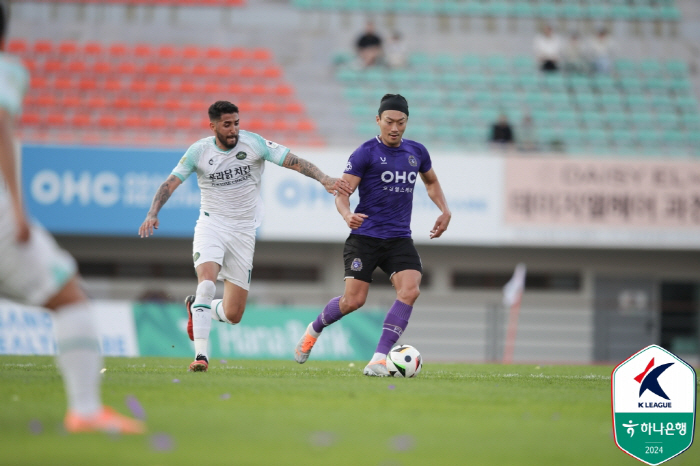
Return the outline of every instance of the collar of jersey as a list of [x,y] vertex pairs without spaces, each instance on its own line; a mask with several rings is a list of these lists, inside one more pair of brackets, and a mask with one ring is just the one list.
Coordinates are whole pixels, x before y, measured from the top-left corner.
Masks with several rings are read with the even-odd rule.
[[387,148],[392,150],[396,150],[401,149],[401,148],[403,144],[403,138],[401,139],[401,143],[399,146],[395,147],[389,146],[383,143],[380,138],[379,136],[375,136],[376,139],[379,144]]
[[216,136],[213,137],[213,143],[216,151],[217,150],[219,152],[223,154],[228,154],[232,152],[237,146],[240,141],[240,135],[237,144],[232,148],[227,151],[224,151],[220,149],[216,143]]

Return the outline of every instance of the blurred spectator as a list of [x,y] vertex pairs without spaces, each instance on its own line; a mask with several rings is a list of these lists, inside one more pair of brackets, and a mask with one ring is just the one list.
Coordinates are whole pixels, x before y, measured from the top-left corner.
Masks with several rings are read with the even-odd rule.
[[529,113],[525,113],[522,118],[518,131],[517,145],[519,150],[525,152],[537,151],[536,139],[533,116]]
[[375,31],[374,23],[372,21],[368,21],[366,25],[365,31],[357,40],[356,44],[357,52],[363,67],[367,67],[377,65],[382,55],[382,39]]
[[505,148],[510,147],[514,142],[514,132],[505,114],[501,114],[497,122],[492,125],[491,134],[491,142],[498,144]]
[[400,32],[394,31],[386,46],[384,55],[386,64],[391,68],[404,68],[407,64],[407,54],[405,41],[404,41]]
[[578,32],[572,32],[567,43],[563,51],[562,56],[563,69],[568,72],[586,74],[590,72],[591,68],[591,60],[585,44],[581,40],[580,36]]
[[542,71],[551,72],[559,70],[562,48],[562,42],[558,35],[555,34],[551,26],[545,25],[542,29],[541,33],[536,35],[534,41],[534,51]]
[[590,41],[590,46],[595,71],[602,74],[610,74],[612,67],[613,57],[615,49],[615,44],[607,29],[603,27],[598,32]]

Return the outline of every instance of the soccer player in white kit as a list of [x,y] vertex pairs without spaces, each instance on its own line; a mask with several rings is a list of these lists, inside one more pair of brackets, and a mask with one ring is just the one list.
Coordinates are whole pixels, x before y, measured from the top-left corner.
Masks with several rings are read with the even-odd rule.
[[[102,366],[99,338],[94,320],[93,309],[79,285],[76,263],[72,257],[58,246],[51,235],[37,223],[29,221],[25,213],[17,174],[19,145],[15,138],[14,131],[29,80],[28,72],[18,59],[0,52],[0,174],[0,272],[0,296],[20,303],[42,307],[52,312],[58,352],[56,359],[63,378],[69,406],[63,423],[68,432],[87,432],[98,431],[127,434],[143,433],[145,428],[142,422],[119,414],[102,404],[100,394],[100,370]],[[4,49],[4,33],[7,25],[8,11],[6,2],[0,2],[0,49]]]
[[[234,325],[240,322],[244,312],[250,284],[255,241],[255,231],[262,221],[263,207],[259,192],[265,160],[296,171],[320,182],[329,193],[350,193],[349,183],[341,179],[329,177],[313,164],[295,155],[286,147],[264,139],[260,135],[239,129],[239,108],[228,101],[217,101],[209,107],[210,128],[215,135],[197,141],[186,152],[170,175],[158,189],[146,218],[139,230],[140,237],[148,237],[159,226],[158,213],[177,187],[192,173],[196,173],[201,193],[200,215],[196,224],[193,243],[193,260],[198,279],[196,294],[185,299],[188,315],[188,334],[195,347],[195,361],[190,364],[189,371],[206,371],[208,367],[207,345],[212,319]],[[217,279],[225,281],[223,299],[214,299]]]

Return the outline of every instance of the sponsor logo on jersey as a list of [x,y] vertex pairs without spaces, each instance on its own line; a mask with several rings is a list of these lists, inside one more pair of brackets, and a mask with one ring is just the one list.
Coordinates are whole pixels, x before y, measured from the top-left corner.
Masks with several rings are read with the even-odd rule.
[[184,164],[187,158],[187,156],[185,155],[180,159],[179,164]]
[[414,155],[409,155],[408,160],[409,164],[414,167],[418,166],[417,165],[417,161]]
[[220,186],[233,184],[248,179],[251,174],[251,166],[243,166],[228,169],[223,171],[212,173],[208,176],[212,183],[212,185]]
[[381,180],[386,183],[401,183],[405,184],[407,182],[411,184],[415,184],[417,177],[417,172],[395,171],[386,171],[381,174]]
[[278,147],[280,145],[276,143],[268,140],[266,140],[266,145],[269,147],[273,149]]
[[348,161],[346,165],[346,169],[345,170],[346,172],[352,170],[352,165],[350,161]]
[[208,163],[210,164],[208,165],[213,165],[214,163],[213,159],[210,159]]
[[380,157],[381,164],[387,164],[386,159],[386,157]]
[[242,160],[246,158],[247,157],[247,153],[243,151],[241,151],[236,154],[236,158],[239,160]]
[[351,270],[356,271],[361,271],[363,267],[363,266],[362,262],[360,258],[354,258],[351,264]]

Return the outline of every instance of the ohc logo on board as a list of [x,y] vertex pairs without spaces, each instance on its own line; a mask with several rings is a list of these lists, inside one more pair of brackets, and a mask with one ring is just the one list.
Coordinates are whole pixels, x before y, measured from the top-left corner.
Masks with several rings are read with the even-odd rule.
[[612,373],[612,395],[613,429],[617,446],[627,454],[649,465],[658,465],[680,454],[691,446],[694,433],[696,402],[696,373],[692,367],[672,353],[656,345],[652,345],[643,349],[618,365]]

